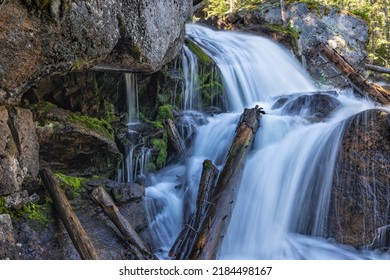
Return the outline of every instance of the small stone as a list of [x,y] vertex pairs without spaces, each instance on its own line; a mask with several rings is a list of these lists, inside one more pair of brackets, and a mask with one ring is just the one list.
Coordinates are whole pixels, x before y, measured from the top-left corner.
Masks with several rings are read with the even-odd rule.
[[28,194],[26,190],[23,191],[14,193],[6,197],[5,198],[5,207],[11,209],[16,210],[20,210],[23,206],[29,202],[29,199]]

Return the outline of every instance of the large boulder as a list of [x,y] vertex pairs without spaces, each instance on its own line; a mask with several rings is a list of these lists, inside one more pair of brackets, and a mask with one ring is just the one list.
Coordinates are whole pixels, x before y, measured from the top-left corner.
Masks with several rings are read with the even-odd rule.
[[337,109],[341,106],[341,102],[335,97],[337,93],[333,91],[326,92],[317,92],[302,94],[294,94],[286,96],[280,97],[275,103],[272,107],[272,109],[277,109],[281,108],[281,113],[284,115],[299,115],[307,118],[313,121],[321,121],[327,118]]
[[48,166],[54,170],[65,174],[69,174],[75,176],[90,176],[97,175],[112,176],[116,171],[119,163],[122,157],[113,138],[113,130],[110,124],[105,120],[91,117],[67,111],[49,103],[45,103],[37,106],[34,110],[34,117],[37,123],[37,132],[40,149],[39,157],[41,166]]
[[374,239],[377,228],[390,224],[390,218],[389,213],[390,203],[390,116],[388,112],[378,109],[365,111],[350,118],[346,123],[344,135],[340,144],[340,149],[335,167],[328,221],[328,236],[334,238],[337,242],[358,247],[371,244]]
[[22,184],[25,179],[37,177],[39,169],[39,163],[38,159],[39,153],[39,145],[32,114],[30,110],[16,107],[10,107],[0,106],[0,132],[1,136],[0,141],[0,196],[8,195],[20,191]]
[[191,1],[173,1],[146,0],[132,1],[104,0],[82,1],[58,0],[46,1],[18,0],[4,2],[0,10],[0,78],[0,103],[17,103],[20,99],[22,93],[38,80],[54,73],[63,73],[73,70],[78,70],[90,68],[96,64],[101,63],[98,68],[103,68],[150,72],[158,70],[162,65],[175,57],[182,42],[183,36],[184,24],[191,11]]
[[283,26],[280,8],[278,2],[260,4],[257,9],[251,10],[243,10],[234,15],[229,26],[232,29],[239,29],[260,34],[275,40],[285,45],[289,46],[300,59],[305,67],[313,78],[323,84],[342,87],[348,85],[343,78],[338,75],[331,64],[326,62],[319,53],[319,46],[323,43],[335,49],[351,64],[359,70],[359,65],[366,57],[365,48],[369,38],[367,24],[363,19],[341,11],[335,8],[323,6],[315,3],[290,3],[286,5],[286,15],[288,26]]

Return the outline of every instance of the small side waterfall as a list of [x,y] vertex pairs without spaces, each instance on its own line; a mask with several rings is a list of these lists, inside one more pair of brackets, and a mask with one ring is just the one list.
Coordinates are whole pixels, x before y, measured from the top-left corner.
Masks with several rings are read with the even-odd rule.
[[146,148],[139,142],[138,135],[134,128],[139,124],[139,114],[138,93],[137,76],[133,73],[125,73],[127,104],[127,115],[128,137],[130,142],[130,145],[126,147],[124,152],[125,158],[121,168],[118,172],[118,180],[125,182],[134,182],[137,178],[137,176],[143,176],[146,172],[146,166],[150,159],[150,150]]
[[[303,94],[309,95],[318,90],[296,60],[285,50],[276,44],[263,38],[232,32],[213,31],[205,27],[189,24],[187,28],[187,36],[202,48],[216,63],[221,73],[224,88],[231,113],[226,113],[207,118],[207,122],[196,126],[194,144],[186,161],[168,166],[153,176],[154,183],[146,189],[147,210],[158,253],[162,258],[167,258],[167,253],[182,227],[186,222],[186,216],[195,210],[195,203],[203,159],[211,159],[219,168],[223,167],[225,157],[231,143],[239,116],[246,106],[254,107],[257,103],[268,113],[263,117],[249,159],[246,164],[229,228],[223,240],[219,254],[219,259],[364,259],[382,257],[371,252],[359,251],[349,247],[336,244],[322,237],[323,230],[327,215],[334,165],[346,118],[375,106],[369,102],[358,100],[348,93],[333,98],[341,105],[324,119],[318,120],[308,118],[306,109],[294,114],[285,114],[282,108],[272,109],[277,96],[299,96]],[[186,85],[192,87],[195,73],[185,73]],[[193,94],[187,88],[185,94]],[[187,57],[194,58],[188,52]]]
[[133,73],[125,73],[126,88],[126,92],[128,109],[128,124],[132,124],[140,122],[139,121],[139,113],[138,96],[138,92],[137,79],[135,74]]

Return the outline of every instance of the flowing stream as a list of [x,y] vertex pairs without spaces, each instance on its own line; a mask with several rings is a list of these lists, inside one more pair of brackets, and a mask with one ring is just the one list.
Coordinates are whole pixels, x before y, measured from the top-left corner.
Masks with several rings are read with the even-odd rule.
[[[203,159],[210,159],[219,168],[223,167],[225,157],[232,141],[239,117],[245,107],[254,107],[257,103],[266,111],[246,163],[237,198],[228,230],[223,240],[219,254],[219,259],[363,259],[380,257],[371,252],[362,252],[347,246],[342,246],[320,237],[322,232],[328,208],[334,165],[345,119],[361,111],[375,107],[371,103],[356,99],[347,93],[337,96],[342,105],[324,121],[312,122],[305,117],[305,109],[293,116],[284,114],[282,108],[272,109],[273,104],[278,96],[311,92],[319,90],[288,51],[271,41],[261,37],[231,32],[218,32],[191,23],[187,27],[187,37],[203,49],[216,63],[221,75],[229,112],[211,116],[202,116],[206,120],[195,128],[195,140],[185,161],[168,166],[153,176],[153,184],[146,189],[146,206],[158,256],[164,259],[190,213],[194,211]],[[186,82],[184,109],[192,110],[199,97],[196,91],[196,58],[185,47],[183,65]]]

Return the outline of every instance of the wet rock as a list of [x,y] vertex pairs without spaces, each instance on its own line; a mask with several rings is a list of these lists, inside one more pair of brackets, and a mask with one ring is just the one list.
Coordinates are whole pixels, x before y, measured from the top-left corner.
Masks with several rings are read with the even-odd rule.
[[68,111],[59,108],[51,104],[44,104],[44,107],[37,107],[34,112],[35,118],[38,124],[37,131],[40,148],[40,152],[39,157],[41,162],[41,166],[49,166],[54,170],[74,176],[92,176],[97,174],[109,176],[114,173],[122,157],[112,137],[112,132],[110,127],[105,127],[110,124],[88,117],[74,114]]
[[328,236],[333,238],[339,243],[346,244],[358,247],[370,244],[375,236],[376,229],[390,224],[389,210],[390,206],[390,117],[388,112],[378,109],[372,109],[360,113],[347,120],[335,168],[332,188],[327,231]]
[[17,249],[16,244],[16,240],[14,235],[14,231],[11,218],[8,214],[1,214],[0,217],[0,260],[9,259],[18,259]]
[[38,140],[31,112],[26,109],[11,107],[5,108],[7,107],[0,106],[0,133],[2,136],[0,140],[0,196],[4,195],[8,195],[14,192],[18,192],[21,188],[23,181],[28,178],[33,178],[38,174],[39,164],[38,159],[39,149]]
[[137,201],[141,200],[144,196],[145,192],[145,188],[137,183],[121,183],[117,181],[106,179],[102,180],[98,180],[90,181],[86,182],[87,186],[96,187],[103,185],[107,189],[108,189],[115,202],[119,204],[124,204],[133,201]]
[[277,109],[281,108],[282,114],[289,115],[298,115],[302,116],[307,117],[314,121],[321,121],[328,117],[336,110],[341,106],[341,102],[334,97],[335,92],[324,93],[302,94],[294,94],[289,96],[285,96],[280,98],[276,101],[272,107],[272,109]]
[[375,237],[372,243],[369,247],[371,249],[383,249],[381,250],[389,249],[390,247],[390,225],[386,225],[377,229]]

